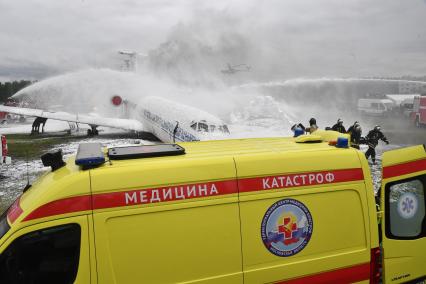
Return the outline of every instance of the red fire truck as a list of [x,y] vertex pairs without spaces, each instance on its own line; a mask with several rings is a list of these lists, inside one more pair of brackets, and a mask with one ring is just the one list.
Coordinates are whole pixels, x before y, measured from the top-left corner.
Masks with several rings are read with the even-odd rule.
[[413,110],[411,114],[411,118],[414,124],[418,127],[426,125],[426,95],[420,95],[422,96],[418,96],[414,97],[413,106]]
[[[25,122],[25,117],[23,116],[5,112],[1,112],[0,110],[0,124],[3,124],[9,122],[14,122],[18,121],[21,122]],[[11,99],[10,99],[3,104],[6,106],[12,106],[17,107],[21,105],[16,101]]]

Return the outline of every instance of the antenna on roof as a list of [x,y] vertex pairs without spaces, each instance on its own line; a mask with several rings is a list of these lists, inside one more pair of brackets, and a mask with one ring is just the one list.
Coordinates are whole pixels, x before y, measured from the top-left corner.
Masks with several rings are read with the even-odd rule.
[[28,154],[28,150],[26,150],[26,169],[27,183],[23,190],[23,194],[24,193],[31,187],[29,175]]

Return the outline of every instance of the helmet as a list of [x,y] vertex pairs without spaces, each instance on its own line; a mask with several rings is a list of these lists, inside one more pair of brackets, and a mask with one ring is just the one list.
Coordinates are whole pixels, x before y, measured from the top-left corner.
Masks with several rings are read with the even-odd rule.
[[374,130],[379,131],[380,131],[381,127],[378,125],[377,124],[374,128]]
[[360,125],[359,124],[354,127],[354,128],[356,132],[361,133],[362,133],[362,129]]
[[314,118],[310,118],[309,122],[310,124],[311,125],[316,124],[316,119]]
[[343,124],[342,118],[341,120],[340,117],[337,121],[337,124]]
[[355,126],[353,127],[360,126],[360,123],[357,121],[355,121],[353,125]]

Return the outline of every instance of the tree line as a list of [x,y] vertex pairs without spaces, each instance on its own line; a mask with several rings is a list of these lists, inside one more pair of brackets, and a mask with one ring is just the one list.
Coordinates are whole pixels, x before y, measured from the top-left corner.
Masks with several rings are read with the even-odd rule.
[[3,103],[7,101],[7,99],[16,93],[20,90],[26,87],[32,83],[32,81],[24,80],[19,80],[21,81],[3,82],[5,83],[0,82],[0,103]]

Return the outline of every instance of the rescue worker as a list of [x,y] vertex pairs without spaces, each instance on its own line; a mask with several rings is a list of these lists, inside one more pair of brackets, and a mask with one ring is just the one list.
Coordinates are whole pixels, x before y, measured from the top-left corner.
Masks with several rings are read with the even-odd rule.
[[44,133],[44,128],[47,121],[47,118],[40,118],[40,124],[42,124],[42,133]]
[[349,133],[350,135],[355,127],[360,125],[358,121],[355,121],[354,124],[349,127],[347,131],[348,135]]
[[344,126],[343,127],[343,123],[342,119],[338,118],[340,119],[338,119],[336,124],[332,126],[332,130],[342,133],[346,133],[346,130]]
[[173,142],[175,142],[176,135],[179,127],[179,123],[180,122],[176,121],[176,125],[173,131]]
[[359,146],[362,142],[363,140],[361,136],[362,134],[362,129],[360,125],[358,124],[352,129],[350,135],[351,145],[353,148],[360,149],[360,146]]
[[381,131],[380,125],[376,125],[373,130],[370,131],[365,138],[365,141],[369,148],[365,154],[365,155],[368,160],[369,156],[371,156],[374,165],[375,163],[376,165],[375,159],[376,153],[374,148],[378,145],[378,141],[381,140],[387,144],[389,144],[388,140],[387,139]]
[[294,124],[291,128],[292,132],[293,130],[294,136],[292,137],[297,137],[304,134],[306,130],[306,129],[303,124],[299,123],[298,124]]
[[360,145],[362,141],[362,136],[361,138],[362,133],[362,129],[358,121],[355,121],[354,124],[349,127],[347,132],[350,136],[351,145],[353,148],[360,149]]
[[305,129],[305,131],[311,133],[311,134],[317,130],[318,128],[317,123],[315,118],[311,118],[309,121],[310,126],[309,127]]
[[38,134],[39,132],[40,124],[42,123],[42,119],[44,118],[38,117],[37,116],[33,122],[32,127],[31,134]]

